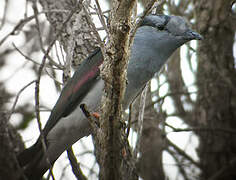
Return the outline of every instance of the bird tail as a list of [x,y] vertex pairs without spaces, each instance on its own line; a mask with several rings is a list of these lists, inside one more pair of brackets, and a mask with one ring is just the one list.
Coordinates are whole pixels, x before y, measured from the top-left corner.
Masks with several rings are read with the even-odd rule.
[[[17,156],[18,161],[23,171],[25,178],[26,176],[28,180],[40,180],[47,169],[46,167],[44,168],[40,167],[40,161],[42,160],[44,152],[43,154],[43,151],[42,144],[40,140],[38,140],[34,145],[27,149],[26,149]],[[24,179],[23,174],[22,177],[19,179],[22,180]]]

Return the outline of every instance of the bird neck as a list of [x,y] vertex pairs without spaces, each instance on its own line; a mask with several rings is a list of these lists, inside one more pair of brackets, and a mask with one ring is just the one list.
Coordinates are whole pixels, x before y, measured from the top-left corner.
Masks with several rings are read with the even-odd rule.
[[162,67],[165,63],[169,57],[177,48],[183,44],[182,42],[176,42],[176,40],[166,32],[158,32],[156,29],[145,26],[138,29],[134,38],[134,41],[132,46],[130,58],[128,66],[127,75],[128,82],[125,95],[124,102],[124,107],[127,108],[128,102],[135,97],[149,80],[153,77],[156,72],[159,72]]
[[169,57],[177,48],[183,44],[182,42],[176,42],[176,39],[172,38],[173,37],[166,32],[159,32],[155,29],[151,27],[145,26],[139,28],[136,33],[131,51],[131,55],[129,64],[128,69],[128,75],[136,76],[140,83],[145,83],[152,78],[154,74],[160,70],[165,63]]

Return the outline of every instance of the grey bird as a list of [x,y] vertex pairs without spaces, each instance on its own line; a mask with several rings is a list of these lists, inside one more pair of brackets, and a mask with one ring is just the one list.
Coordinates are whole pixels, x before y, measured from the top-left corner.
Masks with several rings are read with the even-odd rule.
[[[88,136],[91,132],[90,126],[88,121],[80,107],[81,104],[86,104],[89,110],[93,112],[99,111],[100,104],[104,82],[99,75],[99,67],[103,61],[103,57],[100,49],[98,49],[83,62],[78,68],[72,77],[64,87],[58,100],[52,111],[50,116],[43,130],[44,135],[47,148],[46,152],[52,165],[57,159],[66,149],[85,136]],[[159,15],[150,15],[145,17],[139,28],[137,29],[131,49],[131,53],[127,71],[127,75],[128,83],[126,89],[123,103],[123,107],[127,108],[129,105],[142,90],[146,83],[153,77],[155,73],[159,72],[162,67],[173,52],[183,44],[193,39],[198,40],[202,39],[201,35],[193,31],[182,17],[177,16]],[[40,137],[35,144],[18,155],[18,160],[20,165],[23,169],[26,176],[31,180],[40,179],[49,168],[49,165],[43,150]]]

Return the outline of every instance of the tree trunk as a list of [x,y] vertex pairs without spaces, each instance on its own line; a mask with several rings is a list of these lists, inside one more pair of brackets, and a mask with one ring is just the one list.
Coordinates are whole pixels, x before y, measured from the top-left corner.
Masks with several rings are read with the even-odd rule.
[[101,110],[102,114],[100,120],[102,135],[99,139],[101,152],[99,161],[98,162],[100,166],[100,171],[99,176],[101,180],[107,180],[138,179],[134,167],[131,162],[132,158],[130,153],[127,153],[127,147],[128,141],[125,135],[125,130],[124,121],[122,117],[123,110],[122,105],[126,84],[126,77],[128,62],[130,51],[130,40],[131,42],[130,32],[132,28],[131,19],[132,11],[136,0],[123,0],[121,1],[112,1],[112,8],[110,16],[111,19],[108,26],[109,32],[109,40],[104,51],[104,59],[103,68],[101,72],[101,75],[105,83],[102,100],[101,102],[102,106]]
[[[144,120],[142,134],[140,144],[140,156],[138,165],[138,169],[141,177],[145,180],[151,180],[155,179],[160,180],[164,180],[165,178],[164,169],[163,171],[162,155],[165,143],[164,142],[164,137],[162,133],[162,131],[159,127],[159,125],[163,119],[162,115],[164,114],[160,113],[157,113],[157,112],[154,107],[155,106],[150,106],[149,108],[145,109]],[[152,104],[152,102],[151,91],[149,87],[146,98],[146,103],[144,103],[148,105]],[[138,113],[137,111],[137,115],[138,117]]]
[[[76,66],[80,64],[87,56],[93,52],[96,46],[98,46],[98,40],[96,34],[92,28],[90,23],[92,20],[90,15],[86,14],[86,10],[89,11],[88,7],[90,2],[89,0],[85,0],[81,3],[83,1],[79,1],[71,0],[73,1],[64,0],[60,0],[56,1],[52,0],[48,0],[44,1],[40,0],[40,3],[45,11],[50,11],[46,15],[48,20],[53,28],[55,34],[60,34],[58,38],[65,51],[67,55],[66,61],[71,61],[72,66]],[[71,12],[73,12],[72,16],[68,19]],[[58,10],[58,12],[52,11],[54,10]],[[66,20],[68,22],[65,24]]]
[[204,37],[203,41],[199,43],[198,54],[198,63],[197,80],[198,94],[195,109],[194,119],[196,126],[200,126],[205,128],[209,128],[209,131],[200,132],[198,131],[195,133],[199,136],[200,144],[198,150],[200,161],[202,168],[201,179],[224,179],[231,180],[236,179],[236,165],[235,161],[236,153],[236,134],[229,130],[236,130],[236,73],[234,65],[233,47],[235,32],[235,22],[230,14],[230,9],[231,1],[227,0],[223,1],[219,0],[215,1],[216,0],[195,0],[195,3],[197,28]]
[[[9,114],[7,113],[6,112],[5,108],[5,104],[9,99],[9,95],[2,86],[1,88],[0,86],[0,179],[3,180],[5,179],[10,180],[15,180],[19,176],[18,172],[20,172],[18,166],[17,167],[16,154],[18,153],[24,149],[24,146],[22,141],[19,135],[15,129],[9,124],[8,119]],[[3,83],[0,83],[1,87]]]

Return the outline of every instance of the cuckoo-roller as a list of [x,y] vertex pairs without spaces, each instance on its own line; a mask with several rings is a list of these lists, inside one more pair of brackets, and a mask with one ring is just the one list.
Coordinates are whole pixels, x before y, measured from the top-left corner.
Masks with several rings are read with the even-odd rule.
[[[85,136],[88,136],[91,132],[90,124],[79,106],[82,104],[86,104],[89,110],[93,112],[99,111],[103,88],[104,88],[104,82],[99,75],[100,72],[99,67],[103,62],[102,50],[98,49],[85,60],[83,62],[78,68],[71,79],[66,84],[62,91],[60,96],[51,112],[50,116],[43,130],[43,134],[46,142],[46,151],[47,155],[52,165],[57,159],[66,149]],[[153,77],[155,73],[159,72],[162,67],[167,61],[171,54],[178,48],[185,43],[191,40],[198,40],[202,39],[201,35],[193,31],[185,20],[184,18],[178,16],[160,15],[147,15],[144,19],[135,34],[133,43],[131,47],[131,52],[128,65],[127,74],[127,81],[128,79],[123,102],[123,108],[126,109],[142,90],[146,83]],[[40,138],[39,137],[35,144],[18,155],[18,161],[28,179],[33,180],[40,179],[49,168],[49,163],[47,162]]]

